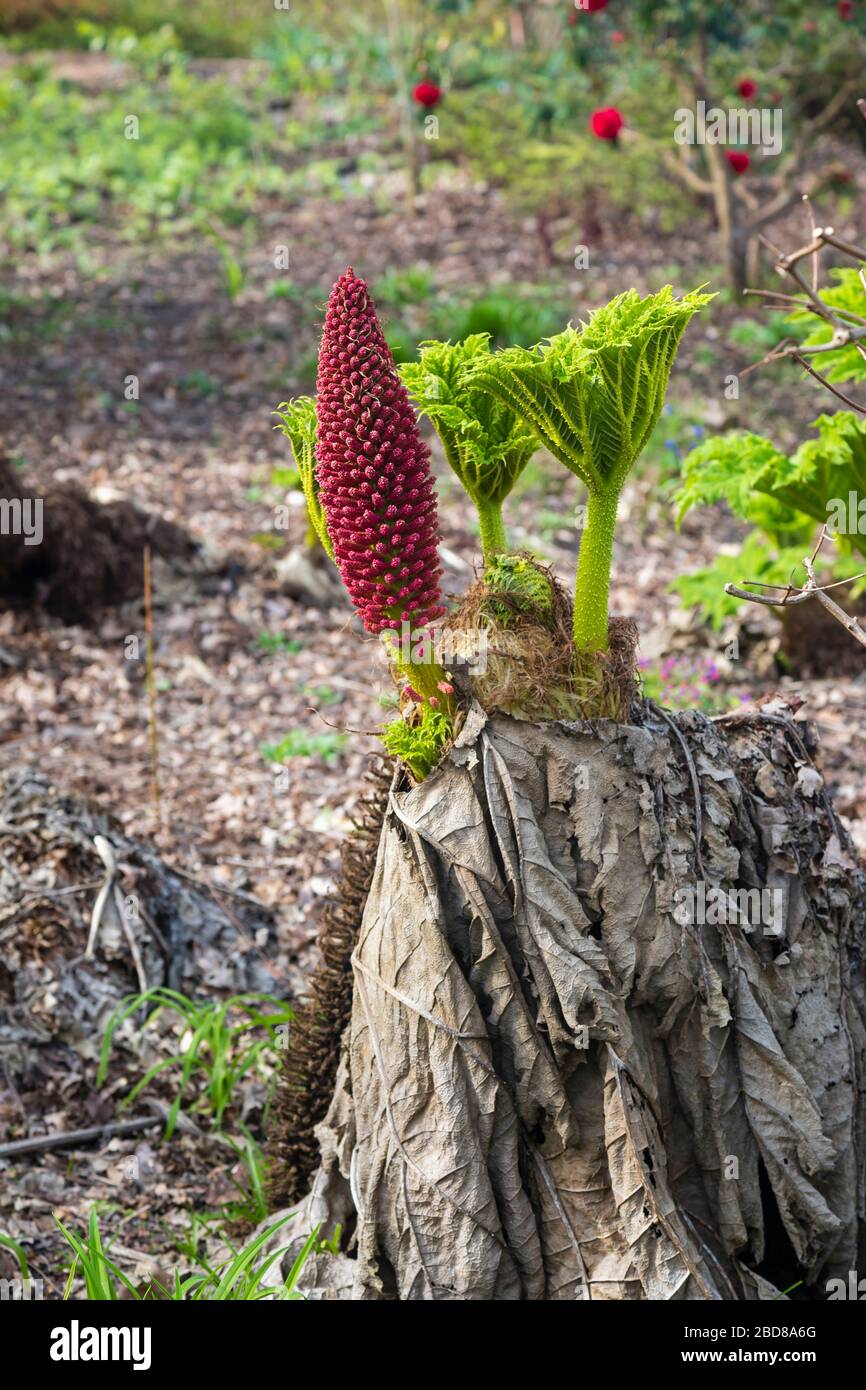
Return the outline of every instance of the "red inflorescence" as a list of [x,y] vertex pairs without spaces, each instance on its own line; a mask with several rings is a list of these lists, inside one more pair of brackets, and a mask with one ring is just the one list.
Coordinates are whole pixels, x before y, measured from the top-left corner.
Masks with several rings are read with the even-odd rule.
[[439,104],[442,97],[441,88],[435,83],[428,81],[422,81],[416,85],[413,91],[413,99],[420,105],[426,108],[432,108]]
[[745,99],[750,99],[756,95],[758,89],[757,84],[753,79],[745,78],[738,83],[737,88],[739,95]]
[[612,141],[616,140],[624,124],[623,116],[617,108],[611,107],[598,110],[593,113],[591,119],[591,128],[597,138]]
[[838,12],[841,18],[847,21],[853,17],[853,0],[839,0],[837,7]]
[[318,363],[316,470],[320,496],[341,576],[368,632],[375,634],[407,621],[416,629],[442,616],[436,499],[428,449],[422,440],[408,395],[397,372],[366,285],[350,268],[336,281],[329,299]]
[[750,166],[751,161],[750,156],[747,152],[730,150],[725,152],[727,161],[735,174],[739,175],[745,173]]

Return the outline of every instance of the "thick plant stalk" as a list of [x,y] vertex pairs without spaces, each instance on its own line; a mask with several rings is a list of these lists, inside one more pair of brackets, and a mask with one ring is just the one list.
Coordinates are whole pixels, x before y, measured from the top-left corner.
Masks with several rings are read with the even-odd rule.
[[[827,1280],[857,1269],[866,1253],[862,1176],[866,1145],[866,991],[859,962],[866,946],[866,880],[810,765],[803,729],[780,703],[714,722],[692,711],[673,717],[647,706],[633,724],[531,724],[474,709],[449,758],[420,787],[392,793],[355,955],[353,1015],[328,1116],[316,1129],[323,1160],[296,1220],[297,1241],[315,1224],[356,1219],[357,1249],[311,1266],[309,1294],[373,1300],[774,1300],[795,1283],[822,1298]],[[705,893],[770,895],[767,914],[750,922],[694,909],[701,884]]]
[[587,523],[582,536],[576,579],[573,628],[575,646],[578,652],[600,652],[608,648],[608,616],[610,577],[617,512],[618,496],[590,494],[587,507]]
[[501,504],[483,504],[478,507],[481,537],[482,554],[485,565],[491,565],[498,556],[507,553],[509,547],[503,520]]

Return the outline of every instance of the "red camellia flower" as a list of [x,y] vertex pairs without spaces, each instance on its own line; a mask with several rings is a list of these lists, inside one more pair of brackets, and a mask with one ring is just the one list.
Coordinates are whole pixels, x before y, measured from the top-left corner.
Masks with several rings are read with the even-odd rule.
[[837,7],[840,17],[844,20],[848,20],[852,18],[853,8],[852,0],[839,0]]
[[433,82],[423,81],[416,85],[413,91],[413,99],[420,105],[426,108],[432,108],[439,104],[442,97],[442,89]]
[[618,44],[624,43],[626,40],[626,35],[623,31],[615,30],[611,36],[613,43]]
[[607,7],[609,0],[580,0],[576,7],[578,9],[583,10],[591,13],[603,10]]
[[398,628],[405,619],[416,629],[442,616],[437,509],[429,452],[422,440],[408,394],[397,373],[366,285],[350,268],[336,281],[329,299],[318,363],[316,469],[319,493],[340,574],[368,633]]
[[610,107],[597,110],[591,116],[591,128],[597,138],[610,141],[616,140],[620,131],[624,125],[624,119],[618,108]]
[[751,160],[748,152],[729,150],[725,152],[728,162],[735,174],[739,175],[747,171],[750,166]]
[[745,99],[749,99],[755,96],[758,90],[757,84],[753,79],[745,78],[738,83],[737,90],[740,96]]

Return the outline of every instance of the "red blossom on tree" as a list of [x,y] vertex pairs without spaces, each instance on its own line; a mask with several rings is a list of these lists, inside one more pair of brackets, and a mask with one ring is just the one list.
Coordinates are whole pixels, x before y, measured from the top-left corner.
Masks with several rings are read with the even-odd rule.
[[592,13],[600,11],[607,7],[609,0],[579,0],[575,7],[578,10],[582,10],[586,12]]
[[852,18],[853,12],[853,5],[852,0],[839,0],[837,7],[840,17],[846,21]]
[[624,119],[620,111],[613,107],[598,109],[591,116],[591,128],[597,138],[610,141],[615,141],[624,125]]
[[376,634],[408,622],[417,629],[442,616],[437,509],[429,451],[422,440],[408,394],[398,375],[366,285],[350,268],[335,282],[328,304],[318,364],[316,470],[319,493],[340,574],[367,631]]
[[611,36],[613,44],[623,44],[626,40],[626,34],[620,30],[614,30]]
[[746,172],[750,166],[751,160],[750,155],[744,151],[729,150],[724,153],[731,168],[735,174],[740,175]]
[[436,84],[429,81],[422,81],[416,85],[413,91],[413,97],[416,103],[426,108],[432,108],[439,104],[442,97],[442,89]]
[[752,99],[756,94],[758,89],[757,84],[752,78],[744,78],[738,83],[737,88],[739,95],[745,99]]

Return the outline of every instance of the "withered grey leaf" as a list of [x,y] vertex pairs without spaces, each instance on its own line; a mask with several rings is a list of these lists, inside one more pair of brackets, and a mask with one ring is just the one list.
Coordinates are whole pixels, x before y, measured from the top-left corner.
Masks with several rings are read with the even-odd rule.
[[[331,1111],[318,1130],[324,1160],[303,1219],[357,1211],[354,1244],[335,1266],[335,1286],[357,1299],[762,1299],[782,1296],[761,1270],[771,1200],[809,1281],[843,1275],[863,1258],[866,994],[859,964],[866,934],[866,881],[816,779],[803,775],[801,751],[780,716],[711,722],[693,711],[665,721],[647,707],[640,726],[524,723],[498,714],[476,719],[453,756],[419,787],[392,791],[373,882],[353,958],[356,998]],[[773,891],[784,908],[774,925],[681,921],[676,904],[703,874],[708,887]],[[695,807],[692,777],[676,723],[702,792]],[[328,1279],[320,1259],[313,1277]]]

